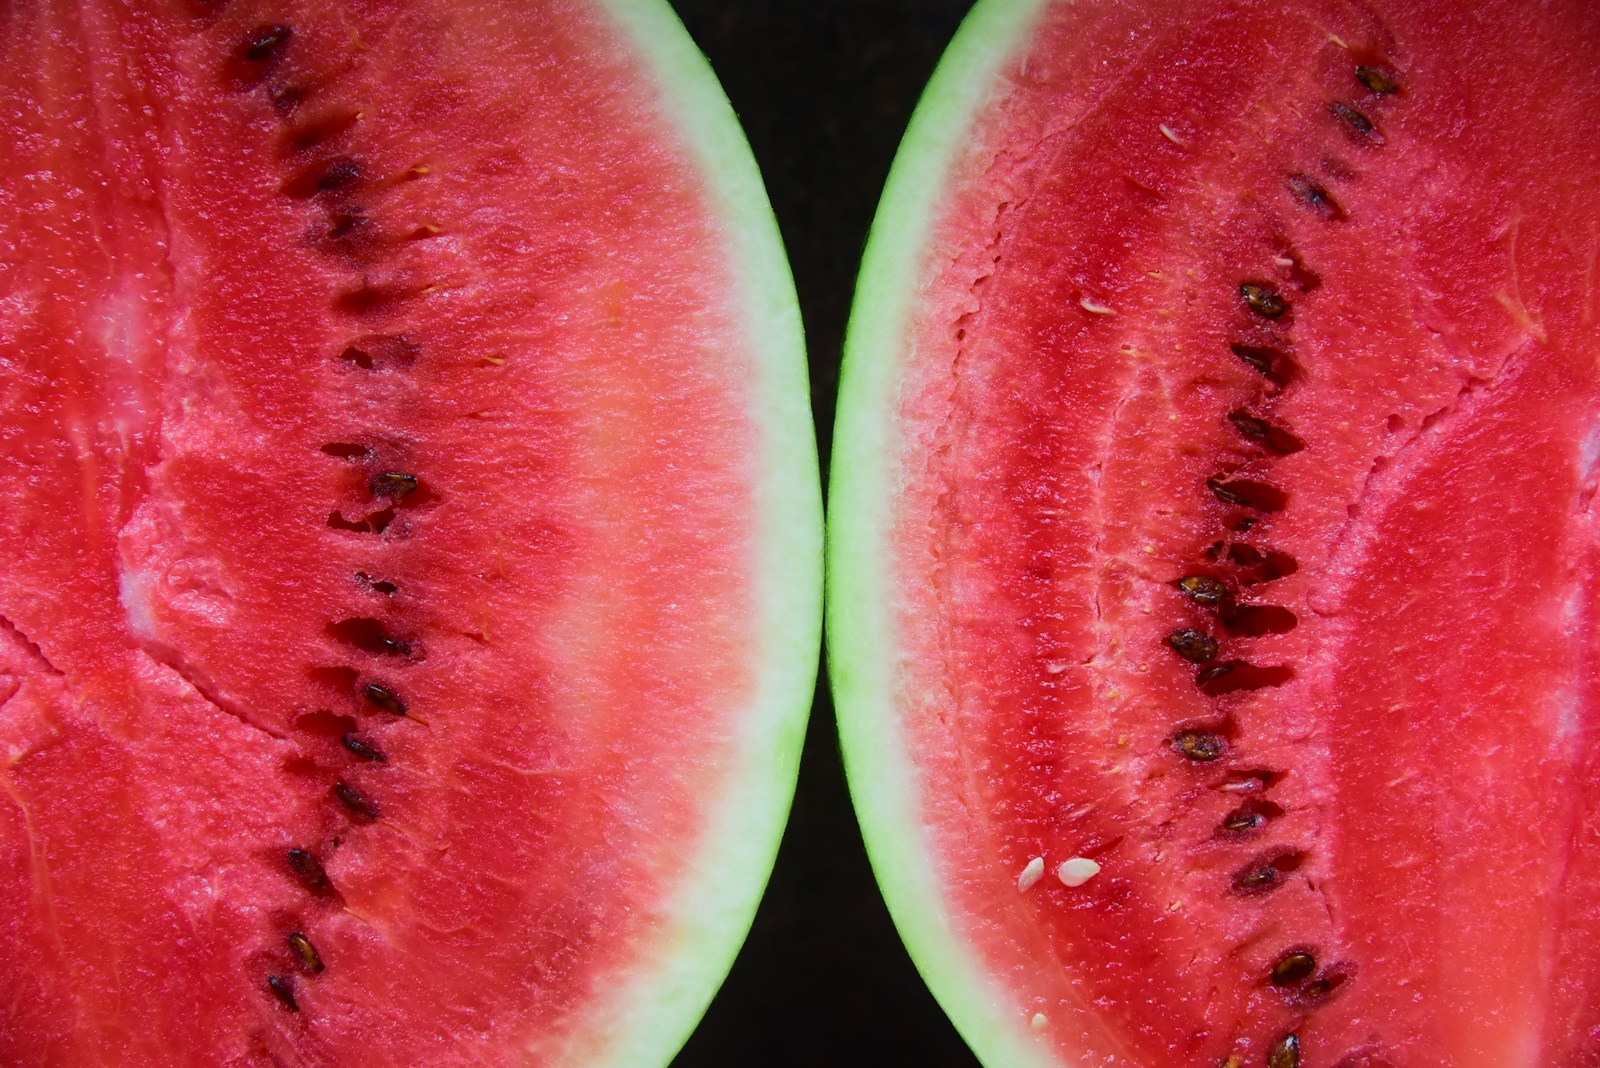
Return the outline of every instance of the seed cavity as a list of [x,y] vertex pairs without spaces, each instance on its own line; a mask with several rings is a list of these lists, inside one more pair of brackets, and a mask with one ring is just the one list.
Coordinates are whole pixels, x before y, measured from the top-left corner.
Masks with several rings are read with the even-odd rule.
[[1328,104],[1328,112],[1356,138],[1371,144],[1380,145],[1385,143],[1385,138],[1368,117],[1357,109],[1341,101],[1333,101]]
[[394,507],[387,507],[360,519],[347,519],[339,509],[331,512],[326,524],[332,529],[354,533],[371,534],[382,534],[394,520],[396,515]]
[[1280,349],[1268,346],[1257,346],[1241,344],[1234,344],[1230,346],[1232,352],[1247,364],[1281,388],[1289,384],[1296,375],[1297,367],[1287,354]]
[[1291,987],[1300,984],[1315,972],[1318,963],[1310,951],[1302,949],[1293,949],[1282,955],[1271,969],[1270,980],[1273,985],[1279,987]]
[[347,733],[341,737],[340,742],[346,750],[359,759],[370,762],[381,764],[387,762],[387,758],[383,752],[354,734]]
[[1362,85],[1372,92],[1381,95],[1393,95],[1398,93],[1400,89],[1397,73],[1385,67],[1376,65],[1362,65],[1355,68],[1355,76]]
[[1295,1000],[1304,1005],[1314,1005],[1327,1001],[1348,980],[1348,975],[1341,971],[1329,971],[1307,983],[1294,993]]
[[1348,215],[1323,184],[1302,172],[1289,176],[1287,185],[1290,191],[1301,201],[1323,217],[1331,221],[1341,221],[1346,219]]
[[287,864],[291,872],[305,888],[314,894],[325,895],[332,891],[332,885],[323,866],[318,858],[309,851],[299,848],[290,848],[285,855]]
[[393,367],[398,368],[408,367],[414,362],[419,351],[417,345],[403,335],[373,334],[356,339],[337,355],[339,359],[364,370]]
[[350,156],[338,156],[311,164],[288,177],[280,186],[280,192],[293,199],[308,199],[320,193],[331,193],[347,190],[355,186],[363,176],[361,165]]
[[1299,851],[1280,851],[1258,858],[1234,873],[1231,882],[1233,892],[1245,896],[1259,896],[1271,893],[1282,886],[1286,876],[1299,868],[1305,858]]
[[1189,729],[1178,732],[1172,739],[1171,744],[1181,755],[1190,760],[1203,763],[1213,762],[1222,758],[1227,751],[1227,742],[1221,734],[1212,731]]
[[396,716],[407,716],[407,707],[403,700],[388,687],[376,682],[368,682],[362,688],[363,695],[369,703],[383,711]]
[[1219,647],[1218,642],[1211,636],[1192,628],[1181,628],[1170,633],[1166,640],[1169,646],[1184,659],[1194,663],[1204,663],[1214,659],[1218,655]]
[[1297,1033],[1291,1032],[1280,1038],[1272,1047],[1267,1060],[1267,1068],[1299,1068],[1301,1055],[1299,1039]]
[[1258,637],[1292,631],[1299,623],[1295,613],[1286,607],[1275,605],[1242,605],[1223,613],[1222,621],[1231,632],[1250,637]]
[[1225,504],[1243,507],[1267,513],[1279,512],[1286,507],[1288,499],[1285,492],[1266,483],[1254,480],[1210,478],[1206,482],[1207,487],[1218,501]]
[[297,1013],[300,1011],[293,988],[291,979],[285,976],[270,974],[266,978],[266,986],[274,998],[288,1011]]
[[289,948],[303,969],[312,975],[325,971],[325,966],[315,946],[303,932],[297,930],[287,933],[286,940]]
[[1228,420],[1241,434],[1258,442],[1269,452],[1279,455],[1290,455],[1305,449],[1305,443],[1295,435],[1263,419],[1251,415],[1243,409],[1236,409],[1228,413]]
[[379,818],[380,812],[376,804],[360,791],[341,780],[335,784],[332,790],[333,794],[350,812],[361,820],[370,822]]
[[1196,684],[1207,696],[1218,696],[1235,692],[1268,688],[1282,685],[1293,679],[1295,675],[1293,668],[1286,665],[1255,665],[1243,660],[1231,660],[1212,666],[1197,674]]
[[321,451],[328,455],[347,460],[362,460],[370,457],[371,451],[369,447],[358,443],[334,442],[321,445]]
[[331,622],[327,627],[329,636],[364,652],[374,655],[410,657],[414,655],[414,648],[412,643],[391,634],[380,620],[364,617],[358,617]]
[[1252,312],[1266,319],[1275,320],[1284,315],[1289,309],[1289,304],[1274,288],[1263,283],[1248,282],[1240,285],[1239,295]]

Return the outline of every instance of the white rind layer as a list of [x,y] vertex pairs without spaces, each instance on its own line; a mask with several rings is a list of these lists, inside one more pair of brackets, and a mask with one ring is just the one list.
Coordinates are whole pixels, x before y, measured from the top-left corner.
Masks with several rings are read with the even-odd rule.
[[597,0],[616,25],[658,93],[657,107],[697,164],[727,242],[728,273],[740,290],[729,303],[752,355],[749,417],[759,433],[753,508],[759,518],[755,566],[759,619],[756,696],[741,721],[740,753],[696,853],[685,861],[687,875],[663,907],[666,924],[641,960],[613,989],[595,992],[596,1011],[567,1044],[563,1063],[593,1068],[644,1068],[668,1064],[694,1029],[724,979],[745,937],[770,874],[793,795],[807,718],[814,694],[821,623],[822,509],[802,326],[792,279],[760,173],[733,110],[709,65],[665,0]]
[[1047,1044],[1048,1019],[1039,1022],[991,978],[979,957],[956,933],[919,812],[916,755],[906,747],[895,696],[900,651],[895,616],[897,587],[891,539],[901,487],[898,388],[909,354],[912,319],[930,253],[936,215],[980,116],[1004,86],[1002,75],[1044,7],[1045,0],[979,0],[948,48],[921,99],[893,164],[864,255],[847,334],[830,483],[827,644],[830,676],[849,785],[874,871],[902,939],[924,980],[972,1050],[989,1068],[1059,1068]]

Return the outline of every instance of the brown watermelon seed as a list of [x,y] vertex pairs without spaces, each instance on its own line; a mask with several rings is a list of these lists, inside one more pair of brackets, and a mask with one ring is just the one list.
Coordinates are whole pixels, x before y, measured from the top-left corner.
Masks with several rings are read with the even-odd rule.
[[1290,1032],[1278,1040],[1269,1053],[1267,1060],[1267,1068],[1298,1068],[1301,1056],[1299,1037],[1296,1033]]
[[362,820],[369,821],[378,819],[380,814],[378,807],[365,795],[342,781],[338,781],[332,789],[333,794],[350,812]]
[[1392,95],[1398,93],[1400,87],[1397,74],[1393,71],[1381,66],[1371,65],[1364,65],[1355,67],[1355,76],[1360,83],[1371,91],[1380,95]]
[[367,701],[379,709],[397,716],[407,716],[407,708],[403,700],[390,689],[380,683],[370,682],[364,685],[362,692]]
[[304,933],[296,930],[287,934],[286,941],[291,951],[304,969],[311,974],[317,974],[325,971],[325,966],[315,946]]
[[1303,859],[1302,853],[1294,852],[1279,852],[1256,860],[1235,872],[1232,881],[1232,887],[1236,893],[1244,895],[1259,895],[1269,893],[1279,888],[1283,883],[1285,874],[1297,870]]
[[329,623],[327,629],[329,636],[364,652],[374,655],[410,657],[415,652],[412,643],[391,634],[379,620],[365,617],[356,617]]
[[1298,985],[1313,974],[1316,968],[1316,960],[1310,952],[1302,949],[1296,949],[1285,953],[1273,966],[1270,977],[1272,985],[1280,987],[1285,987]]
[[1239,286],[1239,294],[1251,311],[1262,317],[1273,320],[1278,319],[1288,311],[1289,305],[1279,293],[1270,286],[1260,283],[1244,283]]
[[373,476],[369,483],[369,489],[374,496],[395,499],[401,499],[415,492],[419,486],[419,480],[415,475],[397,471],[385,471]]
[[1195,603],[1207,607],[1213,607],[1221,604],[1228,599],[1228,588],[1217,579],[1205,576],[1187,576],[1177,582],[1178,588]]
[[1196,683],[1201,686],[1221,678],[1231,672],[1244,662],[1237,660],[1231,660],[1207,666],[1196,674]]
[[322,864],[311,852],[298,848],[290,848],[285,855],[289,869],[308,891],[319,895],[328,894],[332,889],[332,885]]
[[1198,762],[1206,763],[1218,760],[1225,754],[1227,747],[1226,741],[1221,735],[1214,732],[1190,729],[1182,731],[1173,737],[1171,744],[1186,758]]
[[300,1010],[294,992],[291,980],[287,977],[269,974],[266,978],[266,986],[275,999],[288,1010],[297,1014]]
[[1333,101],[1328,104],[1328,112],[1354,135],[1373,144],[1383,144],[1385,139],[1366,115],[1353,107],[1341,101]]
[[1222,1062],[1221,1068],[1242,1068],[1244,1062],[1242,1057],[1236,1054],[1233,1054],[1228,1056],[1224,1062]]
[[254,63],[263,63],[273,58],[292,36],[292,28],[281,25],[267,25],[254,30],[246,39],[242,53],[244,60]]
[[1288,187],[1295,196],[1323,217],[1332,221],[1340,221],[1346,219],[1347,215],[1342,207],[1322,184],[1305,174],[1297,173],[1288,177]]
[[1194,663],[1204,663],[1216,658],[1219,650],[1218,642],[1211,636],[1192,628],[1181,628],[1170,633],[1166,640],[1169,646],[1184,659]]
[[349,752],[358,758],[367,761],[381,764],[387,762],[387,757],[380,750],[353,734],[346,734],[341,737],[341,744]]

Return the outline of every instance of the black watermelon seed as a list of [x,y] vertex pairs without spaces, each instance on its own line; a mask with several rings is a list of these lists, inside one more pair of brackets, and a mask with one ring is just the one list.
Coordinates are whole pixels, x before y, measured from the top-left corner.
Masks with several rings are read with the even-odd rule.
[[290,870],[306,889],[315,894],[322,895],[331,892],[332,885],[322,864],[313,854],[306,850],[298,848],[290,848],[286,854],[286,860]]
[[350,812],[359,818],[367,821],[376,820],[380,814],[377,806],[365,795],[343,781],[338,781],[332,789],[334,795]]
[[1209,635],[1191,628],[1183,628],[1172,632],[1166,638],[1168,645],[1184,659],[1194,663],[1204,663],[1214,659],[1218,655],[1219,647],[1217,641]]
[[1312,954],[1304,950],[1292,950],[1278,959],[1271,972],[1271,981],[1274,986],[1284,987],[1297,985],[1312,975],[1316,968],[1316,961]]
[[368,702],[382,710],[397,716],[407,716],[407,708],[404,702],[389,688],[379,683],[366,683],[363,688],[363,694]]
[[1244,283],[1239,286],[1239,294],[1251,311],[1265,318],[1274,320],[1279,318],[1287,312],[1289,305],[1277,291],[1268,285],[1257,283]]
[[299,931],[290,931],[285,938],[290,949],[302,967],[311,974],[318,974],[326,969],[318,951],[306,935]]
[[1173,737],[1172,744],[1184,757],[1197,762],[1212,762],[1219,759],[1225,754],[1227,746],[1226,740],[1217,733],[1198,730],[1184,730]]
[[298,1013],[300,1010],[293,989],[292,982],[288,977],[269,974],[266,978],[266,985],[271,994],[289,1011]]
[[1303,855],[1297,852],[1287,851],[1265,856],[1236,871],[1232,879],[1232,887],[1235,892],[1244,895],[1257,895],[1271,892],[1283,885],[1285,874],[1297,869],[1303,861]]
[[1196,676],[1196,683],[1201,686],[1219,679],[1232,672],[1244,662],[1239,660],[1230,660],[1208,666],[1199,671]]
[[272,59],[279,50],[288,42],[292,35],[292,28],[281,25],[268,25],[257,29],[246,39],[242,55],[246,61],[257,63],[262,63]]
[[1285,1035],[1274,1044],[1267,1058],[1267,1068],[1299,1068],[1301,1054],[1299,1037],[1292,1032]]
[[376,763],[386,763],[387,758],[380,750],[353,734],[344,734],[341,739],[342,746],[352,754],[360,759]]
[[1188,576],[1178,581],[1178,588],[1195,603],[1203,606],[1210,607],[1222,604],[1228,597],[1227,587],[1219,580],[1204,576]]
[[369,489],[374,496],[396,499],[404,498],[418,489],[419,481],[415,475],[397,471],[386,471],[373,476],[369,483]]
[[1333,101],[1328,104],[1328,112],[1357,137],[1375,144],[1383,144],[1385,139],[1366,115],[1353,107],[1341,101]]
[[1355,67],[1355,76],[1360,83],[1372,92],[1382,95],[1393,95],[1399,91],[1398,77],[1395,72],[1384,67],[1372,65],[1363,65]]
[[1322,1001],[1331,996],[1348,978],[1345,974],[1338,972],[1330,972],[1308,983],[1299,991],[1298,996],[1301,1001],[1308,1002]]
[[1343,209],[1323,185],[1305,174],[1294,174],[1288,178],[1288,187],[1295,196],[1325,218],[1337,221],[1347,217]]

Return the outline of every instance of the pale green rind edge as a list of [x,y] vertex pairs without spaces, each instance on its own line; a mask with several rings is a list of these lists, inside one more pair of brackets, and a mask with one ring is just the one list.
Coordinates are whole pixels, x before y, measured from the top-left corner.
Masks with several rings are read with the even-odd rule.
[[918,287],[924,280],[936,208],[982,108],[1000,88],[1000,69],[1012,57],[1047,0],[979,0],[962,24],[920,99],[891,169],[863,258],[846,337],[830,482],[827,581],[829,671],[848,783],[875,876],[906,948],[924,980],[973,1052],[990,1068],[1054,1068],[1058,1063],[1029,1032],[1030,1013],[1008,1001],[976,953],[958,937],[941,903],[944,896],[916,808],[914,758],[904,743],[897,710],[895,676],[898,645],[894,613],[897,587],[889,541],[899,492],[898,387]]
[[732,305],[742,313],[757,372],[749,413],[759,432],[756,568],[760,619],[757,692],[742,726],[741,755],[697,854],[685,864],[691,874],[666,905],[673,926],[656,967],[632,974],[623,988],[612,993],[614,1027],[605,1035],[587,1035],[585,1067],[645,1068],[668,1064],[695,1028],[724,979],[750,928],[773,865],[793,796],[807,720],[815,689],[822,611],[822,504],[801,317],[790,269],[762,179],[741,126],[709,64],[665,0],[600,0],[649,72],[662,115],[678,130],[712,194],[714,214],[726,231],[733,278],[743,291]]

